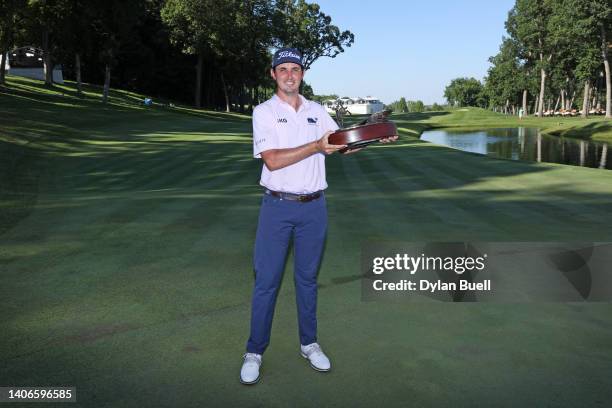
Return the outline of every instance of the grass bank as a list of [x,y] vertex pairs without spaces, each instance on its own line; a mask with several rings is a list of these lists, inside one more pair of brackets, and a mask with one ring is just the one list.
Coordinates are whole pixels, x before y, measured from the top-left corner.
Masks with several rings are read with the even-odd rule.
[[416,134],[428,129],[437,128],[461,128],[465,130],[490,128],[519,127],[533,127],[538,128],[544,133],[558,136],[588,139],[601,142],[612,142],[612,120],[606,119],[600,116],[594,116],[584,119],[577,117],[551,118],[540,118],[529,116],[521,120],[514,116],[509,116],[478,108],[463,108],[446,111],[409,114],[393,114],[394,120],[399,119],[405,122],[407,131]]
[[369,240],[408,241],[612,241],[612,172],[552,164],[499,160],[422,142],[414,136],[432,123],[467,113],[400,115],[397,119],[403,137],[398,144],[373,146],[353,155],[327,157],[329,228],[326,250],[319,277],[319,340],[334,362],[332,373],[315,373],[299,355],[294,290],[291,281],[291,256],[278,300],[270,347],[264,356],[263,379],[253,388],[239,385],[238,375],[249,326],[250,298],[253,280],[251,257],[261,195],[258,180],[262,163],[252,158],[251,125],[249,116],[160,107],[143,108],[139,96],[115,91],[112,104],[101,106],[94,88],[86,99],[75,98],[71,87],[48,91],[34,81],[10,80],[10,90],[0,95],[1,213],[6,215],[0,237],[0,367],[1,385],[76,385],[79,406],[375,406],[510,406],[599,406],[612,398],[609,382],[612,357],[610,303],[550,304],[456,304],[431,301],[413,303],[361,302],[360,247]]

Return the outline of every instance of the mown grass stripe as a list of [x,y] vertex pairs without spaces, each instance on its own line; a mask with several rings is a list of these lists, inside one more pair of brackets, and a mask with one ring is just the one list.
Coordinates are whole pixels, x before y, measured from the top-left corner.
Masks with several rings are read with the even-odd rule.
[[469,234],[475,232],[500,233],[498,229],[476,216],[468,209],[455,200],[444,197],[437,199],[422,198],[418,193],[429,190],[421,184],[422,178],[406,171],[405,162],[411,160],[409,154],[401,156],[393,155],[387,150],[382,153],[387,157],[372,161],[373,165],[377,167],[380,173],[395,175],[389,178],[388,184],[392,188],[388,193],[390,197],[398,196],[398,205],[405,208],[406,217],[410,220],[411,228],[420,227],[417,236],[423,238],[430,236],[432,232],[432,226],[442,223],[450,228]]
[[[495,200],[495,202],[509,209],[513,206],[521,206],[515,210],[523,215],[527,212],[531,213],[532,218],[550,222],[557,222],[561,219],[565,220],[567,216],[581,218],[586,221],[599,222],[603,214],[588,203],[582,204],[577,201],[554,191],[546,191],[546,197],[539,197],[535,200],[519,202]],[[526,180],[525,172],[513,175],[520,176],[520,181],[515,179],[511,176],[506,178],[498,177],[489,177],[486,182],[487,188],[494,187],[496,193],[502,192],[522,194],[530,189],[535,191],[548,189],[549,182],[556,182],[559,178],[559,173],[566,169],[556,166],[551,168],[542,168],[539,173],[532,173],[538,175],[537,179],[533,178]],[[472,178],[476,173],[468,171],[472,166],[466,168],[455,165],[453,161],[446,161],[447,165],[452,168],[453,174],[465,174]],[[481,159],[495,162],[495,159],[476,157],[474,161]],[[535,167],[530,164],[526,164],[530,169]],[[503,162],[510,166],[514,163]],[[531,181],[530,185],[525,183]]]
[[[458,201],[466,204],[455,204],[464,210],[466,214],[474,211],[475,207],[479,209],[476,213],[482,217],[486,214],[490,214],[487,222],[492,224],[497,228],[503,227],[503,231],[511,234],[510,228],[517,223],[521,223],[529,211],[522,207],[518,208],[515,203],[491,200],[495,195],[484,192],[481,194],[472,190],[467,191],[457,190],[451,192],[447,201],[453,200],[452,195],[457,196]],[[412,172],[422,175],[423,179],[429,180],[431,186],[435,189],[461,188],[480,178],[477,174],[471,173],[460,172],[453,168],[448,168],[451,161],[440,158],[436,158],[425,164],[417,165],[409,164]],[[466,175],[465,180],[448,174],[459,175]],[[470,198],[461,199],[459,195],[470,195]],[[556,221],[552,218],[547,221],[554,223]],[[495,176],[489,171],[490,178]],[[533,214],[541,216],[541,214]]]

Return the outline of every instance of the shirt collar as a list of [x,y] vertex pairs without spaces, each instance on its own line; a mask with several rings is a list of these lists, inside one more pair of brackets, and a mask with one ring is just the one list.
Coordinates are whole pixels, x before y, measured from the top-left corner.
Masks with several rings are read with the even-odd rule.
[[[300,111],[304,110],[308,109],[310,101],[309,101],[304,97],[300,94],[297,96],[300,98],[301,102],[300,106],[298,109],[297,113],[302,112]],[[287,108],[293,110],[291,111],[295,111],[292,106],[287,103],[284,101],[275,93],[272,97],[275,103],[286,106]]]

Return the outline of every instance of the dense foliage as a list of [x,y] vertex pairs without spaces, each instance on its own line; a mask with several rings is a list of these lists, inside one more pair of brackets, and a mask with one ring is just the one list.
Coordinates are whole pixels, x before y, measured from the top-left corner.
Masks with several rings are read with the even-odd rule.
[[483,106],[483,86],[476,78],[457,78],[452,80],[450,84],[445,88],[444,95],[451,106]]
[[[157,98],[193,102],[197,106],[230,110],[245,110],[269,96],[273,89],[269,73],[271,53],[275,48],[286,46],[296,47],[303,52],[307,67],[321,57],[334,57],[352,45],[355,36],[349,31],[341,31],[317,5],[303,0],[227,0],[220,2],[209,0],[145,0],[96,2],[84,0],[0,0],[0,51],[4,54],[21,46],[33,46],[43,50],[47,84],[52,85],[52,67],[60,63],[67,78],[95,84],[105,84],[105,99],[110,86],[141,92]],[[311,94],[313,90],[305,84],[302,91]],[[0,74],[0,84],[4,82],[3,68]]]
[[491,64],[478,98],[473,95],[478,83],[475,79],[468,93],[464,83],[458,86],[456,78],[447,88],[446,97],[451,104],[489,107],[499,111],[517,113],[520,107],[525,112],[543,116],[561,112],[582,111],[584,117],[590,112],[606,113],[606,117],[611,117],[611,80],[608,51],[612,46],[611,38],[612,26],[612,3],[608,0],[517,0],[506,21],[507,37],[503,38],[499,53],[488,60]]

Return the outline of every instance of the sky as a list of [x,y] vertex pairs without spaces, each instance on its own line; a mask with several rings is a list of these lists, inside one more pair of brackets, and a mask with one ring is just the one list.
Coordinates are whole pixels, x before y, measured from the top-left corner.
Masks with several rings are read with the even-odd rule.
[[337,94],[341,96],[375,96],[387,104],[404,97],[408,100],[422,100],[425,104],[444,103],[444,89],[452,79],[459,77],[474,77],[482,81],[490,65],[487,58],[497,54],[502,38],[506,33],[504,25],[508,12],[514,5],[514,0],[433,0],[417,1],[383,0],[363,2],[343,0],[316,0],[323,12],[332,18],[332,23],[342,30],[350,30],[355,36],[354,44],[335,58],[322,57],[317,60],[306,74],[305,79],[313,88],[315,94]]

